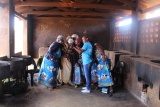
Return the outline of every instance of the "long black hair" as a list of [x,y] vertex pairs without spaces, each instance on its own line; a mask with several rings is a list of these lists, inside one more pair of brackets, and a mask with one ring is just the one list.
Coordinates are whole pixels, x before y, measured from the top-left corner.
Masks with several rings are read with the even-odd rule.
[[96,53],[96,49],[95,42],[91,41],[88,41],[91,43],[92,47],[92,53],[93,63],[99,63],[97,62]]

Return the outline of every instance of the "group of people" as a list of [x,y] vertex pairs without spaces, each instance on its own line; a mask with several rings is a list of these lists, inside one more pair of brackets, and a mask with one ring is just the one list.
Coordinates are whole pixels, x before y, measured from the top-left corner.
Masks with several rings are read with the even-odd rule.
[[82,93],[90,93],[91,91],[91,84],[94,83],[98,83],[98,87],[101,87],[103,93],[107,93],[109,88],[109,93],[113,93],[113,88],[112,90],[113,82],[112,77],[109,68],[109,60],[105,54],[103,48],[97,43],[91,43],[86,35],[82,37],[82,42],[77,34],[73,34],[71,37],[67,37],[66,40],[68,42],[64,42],[64,38],[61,34],[57,37],[56,41],[51,44],[47,52],[44,56],[43,59],[39,73],[38,80],[39,83],[45,85],[48,89],[53,90],[59,83],[63,84],[64,83],[68,83],[71,85],[80,85],[85,82],[86,86],[82,88]]

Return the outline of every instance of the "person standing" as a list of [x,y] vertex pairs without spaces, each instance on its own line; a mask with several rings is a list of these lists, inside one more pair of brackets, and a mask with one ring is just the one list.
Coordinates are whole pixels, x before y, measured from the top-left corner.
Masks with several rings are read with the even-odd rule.
[[95,53],[98,64],[97,69],[98,84],[99,85],[97,86],[102,88],[102,93],[108,93],[109,91],[109,95],[112,96],[113,92],[113,90],[112,86],[114,85],[111,73],[109,67],[109,58],[108,60],[107,56],[105,56],[104,50],[101,45],[100,45],[97,43],[94,44],[96,48],[95,49]]
[[56,41],[51,44],[48,50],[43,59],[41,67],[39,73],[38,79],[38,83],[45,85],[49,90],[53,90],[53,87],[54,89],[57,85],[57,72],[60,65],[59,64],[61,63],[59,63],[61,56],[61,50],[63,42],[63,36],[61,35],[59,35],[56,40]]
[[84,93],[90,93],[91,79],[91,66],[93,59],[92,58],[92,54],[93,48],[91,44],[86,36],[83,36],[82,39],[83,43],[84,43],[82,48],[77,47],[73,47],[80,55],[82,52],[82,59],[83,67],[85,75],[86,81],[86,87],[83,87],[81,92]]
[[62,66],[60,70],[59,68],[58,76],[58,80],[61,85],[63,85],[65,83],[66,84],[70,81],[71,69],[71,64],[68,57],[68,52],[70,48],[69,44],[67,43],[70,38],[72,38],[68,36],[66,39],[68,41],[66,42],[63,43],[62,53],[61,62],[61,66]]

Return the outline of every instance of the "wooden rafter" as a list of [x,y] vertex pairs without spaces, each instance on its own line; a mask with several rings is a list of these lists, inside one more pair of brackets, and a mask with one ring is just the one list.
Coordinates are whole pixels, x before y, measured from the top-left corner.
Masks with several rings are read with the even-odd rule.
[[142,13],[145,13],[156,9],[160,8],[160,4],[159,4],[157,5],[156,5],[152,7],[148,8],[144,10],[142,10]]
[[103,0],[97,0],[97,3],[99,3]]
[[69,3],[55,2],[17,2],[13,5],[18,6],[31,6],[46,7],[66,7],[81,8],[93,8],[104,9],[108,9],[123,10],[131,10],[131,7],[120,6],[114,5],[109,5],[95,4],[84,4],[80,3],[82,4],[78,3]]
[[59,18],[53,17],[36,17],[33,19],[51,19],[64,20],[81,20],[86,21],[84,20],[95,21],[109,21],[109,19],[107,18],[103,19],[105,18],[73,18],[75,17],[67,18],[61,18],[57,17]]
[[147,8],[147,5],[143,4],[144,3],[139,1],[139,9],[143,10]]
[[[37,11],[46,11],[47,12],[47,10],[49,11],[59,11],[60,9],[59,8],[53,8],[54,7],[50,8],[50,9],[48,8],[48,9],[39,9]],[[37,15],[37,17],[43,16],[42,15]],[[26,12],[23,12],[21,13],[22,14],[22,13],[26,13]],[[33,11],[33,10],[32,10]],[[28,11],[27,11],[28,12]]]
[[26,20],[27,20],[27,18],[20,14],[15,11],[15,15]]
[[[88,10],[89,9],[82,9],[77,12],[84,12]],[[79,18],[83,16],[77,16]]]
[[124,16],[124,15],[120,13],[120,14],[107,13],[103,13],[91,12],[64,12],[50,11],[31,11],[24,14],[40,15],[63,15],[61,16],[66,15],[81,16],[97,16],[106,17],[114,15],[117,16]]
[[76,15],[90,16],[97,16],[106,17],[110,15],[111,14],[103,13],[89,12],[64,12],[50,11],[45,12],[47,11],[31,11],[24,14],[38,15],[71,15],[78,16]]
[[[73,8],[70,10],[66,8],[62,7],[59,7],[60,9],[67,12],[70,11],[74,11],[74,8]],[[72,3],[74,1],[68,0],[61,0],[62,2],[67,3]],[[65,15],[65,17],[70,17],[67,15]],[[70,16],[73,17],[75,16]],[[76,3],[76,0],[75,1]]]
[[[77,12],[84,12],[89,10],[85,8],[84,8],[82,9],[81,9]],[[96,0],[89,0],[85,1],[85,3],[91,3],[95,1]],[[83,17],[81,16],[75,16],[78,18]],[[82,2],[82,1],[81,0],[81,2]],[[84,1],[83,2],[84,4]]]
[[[62,10],[66,12],[69,12],[70,10],[66,8],[62,8],[62,7],[58,9]],[[68,15],[64,15],[64,17],[70,17]]]
[[15,10],[20,14],[24,13],[28,11],[33,11],[33,9],[29,7],[24,7],[26,8],[20,7],[15,7]]
[[133,2],[126,0],[116,0],[118,1],[128,5],[131,6],[133,5]]
[[44,7],[46,8],[38,7],[39,8],[35,7],[24,7],[26,8],[19,6],[17,7],[15,7],[15,9],[18,13],[23,14],[21,13],[26,13],[28,11],[37,11],[35,10],[42,11],[46,11],[53,10],[54,8],[54,10],[58,8],[50,7]]
[[61,8],[63,7],[59,8],[59,9],[64,11],[67,12],[72,11],[66,8]]
[[97,0],[84,0],[86,1],[81,0],[80,3],[87,3],[85,4],[89,3],[92,3],[96,1]]
[[66,3],[69,3],[71,1],[69,0],[59,0]]

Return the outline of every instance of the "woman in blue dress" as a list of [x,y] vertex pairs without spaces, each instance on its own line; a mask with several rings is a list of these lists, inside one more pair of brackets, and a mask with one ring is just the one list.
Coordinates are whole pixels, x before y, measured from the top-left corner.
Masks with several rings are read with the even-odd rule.
[[112,86],[113,84],[113,82],[111,74],[109,67],[109,59],[106,57],[103,49],[102,46],[98,45],[100,44],[95,43],[96,50],[95,51],[96,57],[98,64],[96,74],[97,72],[98,82],[98,87],[102,87],[102,93],[107,93],[108,91],[108,87],[110,87],[109,90],[111,96],[113,92]]
[[43,59],[43,61],[39,72],[38,81],[39,83],[45,85],[48,89],[53,90],[53,88],[55,88],[57,84],[57,78],[58,68],[60,65],[59,60],[60,62],[61,54],[61,50],[63,42],[63,36],[61,35],[59,35],[56,40],[56,41],[51,44],[48,50]]

